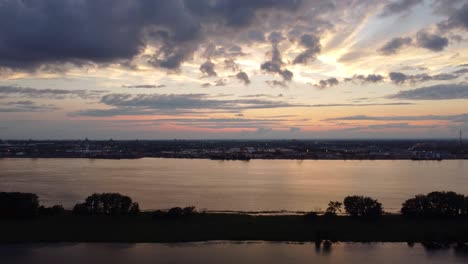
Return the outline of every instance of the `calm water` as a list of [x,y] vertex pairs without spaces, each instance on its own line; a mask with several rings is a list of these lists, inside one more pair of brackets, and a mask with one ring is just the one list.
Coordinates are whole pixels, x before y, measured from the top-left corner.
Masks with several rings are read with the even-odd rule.
[[415,194],[438,190],[450,190],[468,194],[468,160],[434,161],[311,161],[275,160],[227,161],[169,159],[156,159],[146,158],[137,160],[42,159],[0,159],[0,191],[17,191],[37,193],[45,204],[62,204],[67,207],[71,207],[93,192],[117,192],[128,195],[139,202],[142,209],[156,209],[191,205],[210,210],[305,210],[324,209],[330,200],[341,200],[347,195],[353,194],[368,195],[379,199],[387,211],[397,211],[403,201]]
[[409,248],[404,244],[357,244],[343,243],[334,245],[330,251],[316,250],[313,244],[267,243],[258,242],[246,243],[216,242],[204,242],[206,243],[164,244],[68,244],[0,245],[1,263],[10,264],[27,264],[82,263],[92,264],[111,263],[115,264],[132,263],[202,263],[206,264],[217,263],[254,263],[258,264],[295,263],[330,263],[339,264],[386,263],[390,264],[397,263],[438,263],[442,264],[467,263],[468,255],[449,249],[437,251],[427,251],[419,245]]

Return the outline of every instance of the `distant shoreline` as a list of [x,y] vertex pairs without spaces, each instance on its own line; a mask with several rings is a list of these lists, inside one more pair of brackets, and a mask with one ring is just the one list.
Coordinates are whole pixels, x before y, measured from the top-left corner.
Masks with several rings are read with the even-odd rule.
[[190,242],[224,240],[239,241],[281,241],[304,242],[327,240],[345,242],[422,242],[433,241],[456,242],[468,243],[468,218],[428,219],[408,219],[398,215],[385,215],[377,220],[360,219],[347,216],[339,216],[333,217],[319,216],[314,219],[308,219],[302,215],[255,216],[243,214],[227,214],[201,213],[185,219],[152,219],[150,213],[141,213],[136,216],[77,216],[71,215],[49,216],[43,216],[30,220],[0,220],[0,243],[48,243],[69,242],[166,243]]

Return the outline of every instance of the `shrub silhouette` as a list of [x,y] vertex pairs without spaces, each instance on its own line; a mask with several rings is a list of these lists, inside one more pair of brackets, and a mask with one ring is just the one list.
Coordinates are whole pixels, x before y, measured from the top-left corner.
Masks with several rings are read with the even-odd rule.
[[383,213],[382,204],[376,200],[369,197],[357,196],[349,196],[345,198],[343,203],[346,211],[349,215],[355,217],[376,218],[380,217]]
[[28,218],[32,217],[37,216],[39,204],[37,195],[32,193],[6,192],[0,192],[0,218]]
[[336,216],[337,212],[341,212],[341,209],[342,203],[337,201],[330,201],[327,208],[325,214],[323,215],[328,216]]
[[167,215],[168,217],[177,218],[183,216],[184,212],[182,208],[180,207],[176,207],[172,208],[167,211]]
[[311,212],[307,212],[309,213],[304,214],[304,218],[307,220],[314,220],[318,218],[318,213],[313,211]]
[[39,208],[39,215],[51,216],[60,215],[65,213],[65,210],[62,205],[55,205],[51,207],[47,207],[41,206]]
[[176,207],[172,208],[167,211],[158,210],[153,212],[152,217],[154,219],[169,218],[173,219],[186,218],[194,215],[197,214],[196,207],[192,206],[188,206],[190,207],[180,208],[182,207]]
[[417,195],[413,198],[409,199],[402,204],[401,212],[404,216],[413,217],[452,217],[461,215],[466,214],[466,197],[460,194],[454,193],[456,192],[432,192],[426,195]]
[[134,203],[130,197],[126,196],[116,193],[108,193],[96,194],[96,193],[92,195],[87,197],[84,203],[76,204],[73,210],[73,214],[84,215],[122,215],[137,214],[140,212],[138,203]]

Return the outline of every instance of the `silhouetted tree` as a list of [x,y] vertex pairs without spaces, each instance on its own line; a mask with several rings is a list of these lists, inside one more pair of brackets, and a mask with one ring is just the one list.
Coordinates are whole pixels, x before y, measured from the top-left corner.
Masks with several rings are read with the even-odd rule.
[[341,212],[341,209],[342,203],[337,201],[330,201],[328,205],[328,208],[326,209],[325,216],[336,216],[337,212]]
[[38,212],[39,204],[37,195],[32,193],[28,193],[10,192],[12,193],[4,192],[0,192],[0,218],[27,218],[37,216]]
[[126,196],[116,193],[104,193],[100,194],[94,194],[86,198],[85,203],[74,205],[73,213],[77,214],[86,215],[122,215],[137,214],[140,212],[138,203],[134,203],[130,197]]
[[42,215],[51,216],[63,214],[65,213],[65,210],[62,205],[55,205],[51,207],[47,207],[41,206],[39,208],[39,214]]
[[426,195],[418,195],[413,198],[409,199],[402,204],[401,212],[404,216],[417,217],[451,217],[458,216],[462,215],[466,213],[466,199],[463,195],[452,192],[432,192]]
[[381,216],[383,212],[382,204],[376,200],[369,197],[357,196],[349,196],[345,198],[343,203],[346,211],[350,216],[356,217],[377,218]]
[[183,215],[186,216],[191,216],[195,214],[196,214],[196,207],[194,206],[189,206],[184,208],[183,209]]

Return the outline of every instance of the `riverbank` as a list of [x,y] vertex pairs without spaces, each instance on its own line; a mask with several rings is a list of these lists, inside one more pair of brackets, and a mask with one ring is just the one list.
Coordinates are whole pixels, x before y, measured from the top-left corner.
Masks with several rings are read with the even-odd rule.
[[444,219],[406,219],[399,215],[386,215],[374,221],[343,216],[331,217],[319,216],[311,220],[301,215],[279,216],[256,216],[240,214],[223,214],[203,213],[180,219],[152,219],[151,213],[142,213],[136,216],[123,216],[119,217],[103,216],[75,216],[70,214],[55,216],[42,216],[32,220],[0,220],[0,243],[61,242],[112,242],[123,243],[146,242],[161,242],[165,243],[222,240],[245,241],[257,240],[266,241],[295,241],[300,242],[309,241],[326,240],[346,242],[418,242],[435,241],[468,242],[468,218]]

